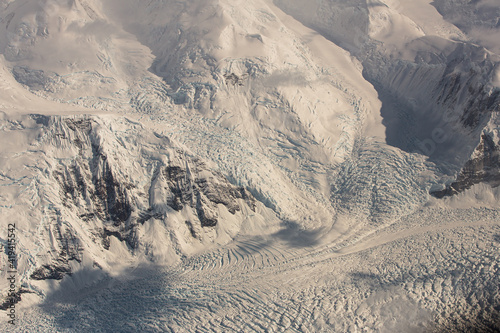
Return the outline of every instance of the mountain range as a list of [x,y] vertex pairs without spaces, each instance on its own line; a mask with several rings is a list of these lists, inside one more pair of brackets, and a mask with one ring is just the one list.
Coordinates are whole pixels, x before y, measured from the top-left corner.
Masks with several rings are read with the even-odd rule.
[[500,212],[500,9],[499,0],[320,0],[313,2],[297,0],[150,0],[0,0],[0,213],[3,232],[0,241],[8,248],[7,225],[16,224],[16,296],[9,295],[8,249],[0,259],[1,309],[16,303],[16,325],[3,321],[2,331],[85,332],[189,331],[364,332],[494,332],[500,328],[499,268]]

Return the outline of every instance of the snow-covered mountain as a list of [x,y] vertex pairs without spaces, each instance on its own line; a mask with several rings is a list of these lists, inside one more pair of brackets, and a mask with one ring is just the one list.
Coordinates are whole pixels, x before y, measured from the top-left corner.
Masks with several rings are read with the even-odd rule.
[[[262,330],[334,331],[417,331],[465,329],[476,327],[478,331],[498,329],[498,259],[500,160],[500,45],[497,41],[500,3],[490,1],[330,0],[310,2],[299,0],[195,0],[191,1],[85,0],[0,0],[0,112],[1,116],[0,187],[2,229],[15,222],[17,235],[15,300],[18,310],[18,331],[38,326],[44,331],[191,331]],[[158,310],[130,320],[110,308],[122,303],[130,315],[134,299]],[[7,250],[0,260],[3,309],[9,307]],[[108,321],[94,314],[107,311],[116,316]],[[7,233],[0,238],[7,247]],[[256,308],[261,303],[267,314]]]
[[[496,156],[498,148],[498,115],[500,101],[499,80],[500,75],[499,58],[494,44],[482,43],[472,31],[489,26],[492,31],[484,37],[494,36],[498,29],[492,25],[492,21],[499,9],[498,3],[484,1],[476,2],[438,1],[432,4],[421,1],[375,1],[360,5],[358,1],[348,2],[342,1],[338,7],[335,1],[323,2],[316,8],[310,8],[306,11],[292,1],[277,2],[288,12],[296,16],[304,23],[320,31],[331,40],[345,47],[362,61],[364,77],[375,86],[382,104],[381,113],[386,129],[386,142],[409,152],[419,152],[428,156],[441,167],[454,169],[462,168],[459,179],[442,191],[435,192],[438,196],[455,193],[483,180],[498,186],[498,172],[490,167],[499,163],[497,157],[493,157],[492,164],[486,161],[488,172],[475,159],[490,159],[484,154]],[[494,143],[489,152],[480,151],[485,147],[485,141]],[[468,10],[478,16],[474,20],[470,16]],[[359,20],[365,24],[358,25]]]

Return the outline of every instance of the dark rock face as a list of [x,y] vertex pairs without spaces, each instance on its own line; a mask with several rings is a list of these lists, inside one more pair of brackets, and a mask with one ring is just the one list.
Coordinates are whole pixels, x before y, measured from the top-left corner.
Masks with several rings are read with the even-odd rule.
[[177,211],[182,210],[185,204],[192,202],[192,197],[191,184],[187,176],[186,170],[178,166],[167,166],[163,171],[163,175],[167,180],[167,181],[171,195],[167,202],[170,207]]
[[[106,156],[100,152],[98,148],[97,148],[94,155],[93,163],[91,163],[92,183],[94,187],[94,190],[91,195],[93,200],[100,209],[98,211],[103,217],[114,222],[116,226],[128,220],[131,214],[132,209],[125,190],[120,183],[116,181],[111,168],[106,160]],[[94,151],[95,146],[93,146]]]
[[241,209],[235,199],[244,199],[249,206],[253,209],[255,208],[255,202],[248,191],[242,187],[235,187],[225,180],[221,174],[216,175],[223,180],[222,184],[209,182],[205,179],[196,179],[195,182],[197,189],[206,196],[208,200],[216,204],[223,204],[233,214]]
[[469,102],[461,120],[465,127],[474,128],[479,125],[483,113],[487,114],[492,112],[496,112],[500,111],[500,90],[497,90],[490,95],[487,95],[482,88],[484,88],[480,86],[478,91],[473,90],[471,94],[477,96],[478,98]]
[[[493,77],[497,66],[495,62],[490,60],[486,54],[486,51],[463,44],[459,44],[455,50],[449,55],[443,75],[435,91],[435,97],[436,103],[443,111],[452,110],[456,108],[463,110],[460,119],[460,123],[466,128],[473,130],[482,125],[488,120],[491,113],[500,111],[500,89],[485,85],[484,82],[488,82],[488,78]],[[484,54],[484,59],[479,59],[482,54]]]
[[[487,183],[494,187],[500,185],[500,162],[499,158],[500,142],[495,142],[492,136],[482,131],[494,114],[500,112],[500,89],[483,83],[488,82],[488,78],[493,77],[497,64],[489,60],[488,56],[484,52],[484,59],[474,59],[471,47],[460,45],[451,55],[442,79],[439,84],[441,88],[437,97],[437,105],[444,110],[450,110],[455,108],[461,110],[461,115],[458,120],[461,127],[474,136],[482,132],[480,142],[473,154],[471,159],[466,162],[455,181],[444,189],[429,193],[438,198],[449,196],[459,193],[479,183]],[[476,58],[483,54],[477,53]]]
[[132,249],[137,249],[137,242],[134,238],[134,226],[128,226],[130,227],[123,228],[118,231],[110,230],[104,228],[100,234],[98,234],[98,238],[102,238],[102,245],[104,249],[109,250],[110,246],[110,237],[114,237],[121,241],[126,241]]
[[[35,117],[37,123],[50,127],[55,126],[54,135],[57,145],[63,146],[69,143],[69,147],[74,147],[78,153],[76,157],[69,162],[59,164],[52,173],[53,178],[59,186],[59,193],[60,201],[63,207],[77,213],[83,224],[87,224],[91,221],[100,220],[104,228],[93,233],[95,241],[102,244],[104,248],[109,249],[109,237],[114,236],[122,240],[129,236],[130,228],[126,229],[124,224],[131,216],[132,208],[125,185],[118,180],[95,131],[98,125],[88,117],[63,119],[59,122],[54,123],[47,120],[39,121],[40,117]],[[51,225],[56,235],[56,254],[52,260],[38,268],[31,274],[31,278],[37,280],[53,279],[60,280],[67,274],[71,274],[70,261],[74,260],[81,262],[81,250],[80,242],[73,230],[65,224],[60,210],[56,210],[56,213],[48,217]],[[127,231],[123,233],[106,229],[109,224],[109,227],[120,226]]]
[[8,297],[4,302],[0,304],[0,310],[6,311],[7,310],[10,308],[11,304],[15,304],[19,303],[22,299],[22,294],[27,293],[32,293],[32,291],[22,288],[21,288],[16,292],[15,292],[13,297]]
[[63,260],[64,259],[60,259],[53,264],[45,265],[35,270],[36,271],[30,275],[31,279],[38,280],[43,280],[50,279],[61,280],[66,274],[71,275],[71,269],[69,266],[68,262]]
[[225,77],[226,84],[230,85],[234,85],[243,86],[243,79],[247,76],[243,76],[241,77],[233,73],[228,73],[230,74],[224,74],[224,79]]
[[[72,142],[80,151],[79,155],[69,166],[64,164],[59,166],[57,170],[53,172],[53,176],[58,182],[61,188],[60,194],[63,199],[62,202],[66,207],[79,206],[79,202],[87,202],[87,212],[80,217],[89,219],[93,217],[97,217],[102,220],[112,221],[116,226],[128,220],[132,211],[132,207],[125,186],[117,180],[114,172],[107,159],[107,155],[103,150],[98,140],[91,142],[91,154],[90,158],[85,157],[83,143],[80,139],[76,139]],[[91,120],[86,118],[74,120],[66,119],[65,124],[72,132],[79,132],[80,136],[85,136],[92,137],[94,124]]]
[[184,168],[177,166],[168,166],[163,169],[162,173],[166,180],[170,191],[170,196],[167,201],[167,204],[176,211],[182,210],[186,205],[196,209],[198,217],[203,227],[212,227],[216,225],[218,217],[216,211],[216,205],[221,204],[225,206],[230,213],[234,214],[241,209],[236,199],[243,199],[249,207],[253,210],[255,209],[255,200],[247,190],[241,187],[237,187],[231,184],[219,173],[214,173],[212,178],[208,179],[198,174],[207,167],[196,159],[193,164],[193,169],[190,173]]
[[500,142],[496,144],[490,136],[483,134],[479,146],[476,148],[475,157],[468,161],[463,168],[457,178],[457,180],[444,189],[439,191],[434,191],[429,193],[437,198],[441,198],[445,196],[451,196],[471,187],[475,184],[482,183],[488,183],[493,187],[500,186]]
[[218,216],[216,212],[212,208],[208,200],[202,193],[198,193],[197,196],[196,211],[202,227],[213,227],[217,225],[217,221]]
[[[55,238],[50,258],[44,262],[31,274],[31,278],[37,280],[53,279],[60,280],[67,274],[71,274],[71,260],[82,262],[82,248],[76,232],[65,219],[69,215],[76,216],[89,231],[91,240],[109,251],[112,236],[126,243],[132,251],[140,247],[140,226],[151,219],[164,220],[168,212],[190,209],[196,218],[185,222],[192,238],[203,239],[203,228],[215,227],[219,220],[217,204],[224,205],[232,215],[241,210],[242,204],[255,211],[256,201],[246,189],[232,185],[222,174],[212,170],[202,161],[172,147],[168,138],[156,135],[146,138],[145,143],[154,149],[163,149],[167,158],[163,159],[146,149],[141,148],[129,156],[125,151],[116,152],[114,146],[124,147],[122,140],[97,120],[87,116],[73,118],[43,117],[32,115],[33,120],[47,130],[44,135],[51,145],[71,158],[62,158],[51,170],[49,180],[58,185],[53,193],[54,209],[50,210],[47,229]],[[125,154],[134,161],[121,161]],[[130,140],[134,143],[137,139],[135,131]]]
[[60,217],[60,212],[56,210],[56,213],[47,217],[54,229],[55,239],[57,243],[56,245],[59,251],[58,253],[50,263],[43,265],[35,270],[30,277],[36,280],[54,279],[59,280],[63,278],[67,274],[71,275],[71,269],[69,262],[73,260],[78,262],[82,262],[82,248],[79,240],[71,229],[63,229]]

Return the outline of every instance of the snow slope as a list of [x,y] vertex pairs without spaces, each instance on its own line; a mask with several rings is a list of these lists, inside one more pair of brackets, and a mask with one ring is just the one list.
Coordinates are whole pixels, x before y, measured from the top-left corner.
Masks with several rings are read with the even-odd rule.
[[[493,140],[498,135],[497,116],[500,101],[497,81],[499,68],[498,63],[499,59],[494,47],[485,48],[471,42],[473,36],[461,24],[454,25],[447,15],[441,16],[443,2],[413,1],[390,1],[359,3],[355,1],[344,2],[338,6],[336,1],[321,2],[316,9],[301,12],[301,2],[277,2],[282,8],[305,24],[319,31],[329,39],[344,46],[363,63],[363,76],[374,85],[382,102],[381,113],[386,130],[386,143],[409,152],[418,152],[428,156],[448,175],[440,181],[449,184],[458,173],[467,173],[467,163],[471,164],[476,148],[481,147],[481,138],[485,135]],[[445,5],[465,12],[469,5],[459,1],[450,1]],[[488,18],[474,20],[466,19],[468,25],[484,26],[491,23]],[[344,42],[345,29],[359,34],[349,42]],[[336,19],[340,15],[352,24],[364,22],[355,27]],[[463,184],[457,187],[458,191],[470,185]],[[472,179],[464,183],[476,183]]]
[[[460,1],[301,1],[297,0],[201,1],[0,0],[1,221],[3,227],[15,220],[18,234],[18,330],[65,331],[365,331],[493,331],[498,328],[498,242],[500,185],[499,60],[495,42],[494,1],[471,4]],[[2,298],[7,295],[6,255],[0,257]],[[458,20],[473,7],[474,17]],[[13,330],[5,321],[1,330]]]

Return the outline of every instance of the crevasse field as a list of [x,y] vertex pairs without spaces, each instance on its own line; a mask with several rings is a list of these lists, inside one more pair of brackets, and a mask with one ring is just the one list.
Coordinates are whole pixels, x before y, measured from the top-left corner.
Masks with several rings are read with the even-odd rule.
[[[0,240],[5,249],[0,256],[0,332],[496,332],[500,331],[500,0],[149,0],[0,0]],[[14,250],[8,247],[13,236],[17,242]]]

